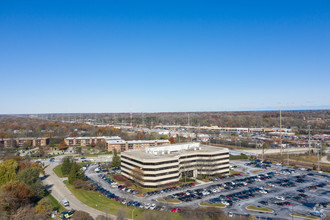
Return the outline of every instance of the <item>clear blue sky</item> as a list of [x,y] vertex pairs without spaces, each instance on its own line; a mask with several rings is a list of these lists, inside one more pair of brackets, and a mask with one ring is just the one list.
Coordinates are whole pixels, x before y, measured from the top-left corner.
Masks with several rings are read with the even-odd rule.
[[0,3],[0,114],[17,113],[94,112],[129,112],[131,107],[134,112],[177,111],[269,110],[274,109],[330,109],[330,1],[277,0],[245,1],[168,1],[69,1],[2,1]]

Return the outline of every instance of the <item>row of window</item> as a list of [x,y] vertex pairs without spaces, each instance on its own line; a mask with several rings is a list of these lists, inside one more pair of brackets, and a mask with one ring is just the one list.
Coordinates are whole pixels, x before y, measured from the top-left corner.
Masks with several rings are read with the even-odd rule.
[[[143,168],[144,171],[154,171],[165,170],[169,169],[178,168],[178,165],[174,166],[171,166],[159,168]],[[137,167],[139,168],[141,167],[137,166],[125,161],[121,161],[122,166],[123,164],[127,164],[133,167]]]
[[[172,180],[176,180],[180,177],[179,176],[178,174],[177,176],[166,178],[154,180],[145,180],[142,182],[147,183],[149,183],[147,182],[152,183],[165,181]],[[130,174],[123,170],[122,171],[122,172],[128,175],[130,175]]]
[[219,156],[228,155],[229,158],[229,152],[225,152],[225,153],[216,154],[212,155],[195,155],[181,156],[180,159],[183,159],[195,157],[215,157]]
[[[168,175],[178,173],[177,169],[176,171],[168,172],[157,174],[143,174],[143,176],[150,177],[155,177]],[[122,167],[128,170],[131,170],[127,167],[122,165]]]
[[[193,162],[204,163],[209,163],[225,160],[230,158],[228,157],[224,158],[211,160],[192,160],[180,162],[180,164],[193,163]],[[228,163],[227,161],[226,163]]]
[[130,160],[136,163],[143,165],[150,165],[154,166],[155,165],[159,165],[173,163],[177,163],[178,161],[176,160],[168,161],[153,163],[144,163],[140,161],[133,159],[127,157],[122,155],[121,157],[125,159]]

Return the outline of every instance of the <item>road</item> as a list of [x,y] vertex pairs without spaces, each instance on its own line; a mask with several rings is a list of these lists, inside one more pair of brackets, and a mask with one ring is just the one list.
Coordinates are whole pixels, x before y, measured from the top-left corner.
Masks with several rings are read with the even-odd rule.
[[45,170],[46,176],[45,174],[45,178],[42,178],[42,181],[46,188],[54,197],[57,201],[61,202],[64,198],[68,200],[70,203],[70,209],[79,210],[87,212],[94,218],[95,218],[99,215],[109,216],[114,219],[116,219],[116,216],[107,214],[105,213],[90,207],[84,204],[73,195],[63,182],[64,179],[58,178],[56,174],[54,173],[53,168],[60,164],[61,160],[64,156],[59,156],[58,158],[57,156],[55,162],[51,163],[50,164]]
[[324,163],[330,164],[330,161],[328,161],[327,156],[325,156],[321,158],[321,162]]

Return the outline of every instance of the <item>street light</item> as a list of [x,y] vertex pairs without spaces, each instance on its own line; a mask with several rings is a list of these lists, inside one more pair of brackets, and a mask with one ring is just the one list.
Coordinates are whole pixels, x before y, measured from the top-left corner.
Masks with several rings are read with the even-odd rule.
[[135,218],[133,218],[134,216],[133,215],[134,211],[136,208],[137,207],[133,208],[132,213],[132,220]]

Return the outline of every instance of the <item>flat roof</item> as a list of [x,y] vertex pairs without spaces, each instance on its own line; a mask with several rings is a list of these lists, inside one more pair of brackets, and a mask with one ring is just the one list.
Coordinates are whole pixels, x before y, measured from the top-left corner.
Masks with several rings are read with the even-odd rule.
[[199,153],[218,152],[225,151],[229,152],[230,151],[226,148],[220,147],[207,145],[203,145],[199,143],[187,143],[183,144],[176,144],[163,146],[149,147],[145,148],[147,149],[137,150],[131,150],[123,152],[120,154],[129,156],[133,158],[137,158],[140,160],[153,160],[151,159],[160,160],[166,160],[170,159],[174,157],[179,157],[182,155],[192,153]]
[[121,137],[117,136],[100,136],[96,137],[70,137],[64,138],[69,140],[72,139],[110,139],[108,140],[114,139],[112,140],[117,139],[121,139]]
[[133,140],[129,141],[121,140],[110,140],[106,142],[109,144],[113,144],[124,143],[122,144],[126,143],[130,144],[131,143],[133,144],[138,143],[136,144],[141,143],[156,143],[154,142],[161,143],[169,143],[169,141],[167,140]]

